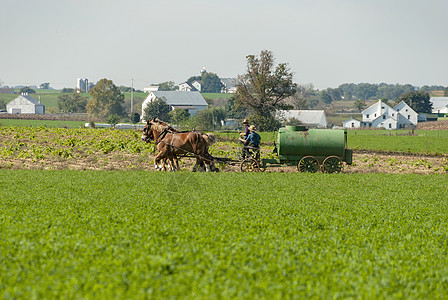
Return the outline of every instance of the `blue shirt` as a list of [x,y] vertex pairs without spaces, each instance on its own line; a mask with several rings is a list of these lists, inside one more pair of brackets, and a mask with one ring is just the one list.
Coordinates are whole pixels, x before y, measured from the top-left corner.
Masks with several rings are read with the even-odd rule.
[[254,132],[250,132],[246,137],[246,142],[250,143],[248,144],[253,146],[258,147],[260,142],[261,138],[259,134],[253,131]]

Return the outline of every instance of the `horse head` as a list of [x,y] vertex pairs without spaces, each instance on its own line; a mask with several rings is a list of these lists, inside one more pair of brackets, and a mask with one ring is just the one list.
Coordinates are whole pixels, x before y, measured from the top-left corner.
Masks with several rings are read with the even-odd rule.
[[148,120],[143,130],[142,134],[141,139],[146,142],[149,142],[154,139],[154,135],[152,125],[153,124],[149,121]]

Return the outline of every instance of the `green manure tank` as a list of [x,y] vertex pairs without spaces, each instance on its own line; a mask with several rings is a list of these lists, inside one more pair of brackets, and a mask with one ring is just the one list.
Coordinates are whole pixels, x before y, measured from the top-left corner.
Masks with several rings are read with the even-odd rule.
[[284,128],[280,128],[278,133],[277,142],[277,151],[279,159],[292,160],[297,160],[298,157],[305,156],[323,157],[334,156],[340,157],[341,159],[345,157],[346,147],[346,130],[324,129],[307,129],[303,126],[287,126]]

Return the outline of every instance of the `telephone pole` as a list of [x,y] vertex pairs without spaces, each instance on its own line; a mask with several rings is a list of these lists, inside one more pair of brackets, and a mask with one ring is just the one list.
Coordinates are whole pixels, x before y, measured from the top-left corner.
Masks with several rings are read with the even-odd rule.
[[132,116],[133,110],[133,79],[131,79],[131,98],[130,102],[131,108],[130,112]]

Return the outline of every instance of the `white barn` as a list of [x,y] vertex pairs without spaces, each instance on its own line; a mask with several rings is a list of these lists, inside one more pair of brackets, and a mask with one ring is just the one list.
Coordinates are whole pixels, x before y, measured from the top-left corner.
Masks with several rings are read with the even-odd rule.
[[176,108],[182,108],[187,110],[192,117],[198,111],[208,108],[208,104],[199,92],[191,92],[169,91],[153,91],[155,92],[150,92],[146,99],[142,103],[142,115],[141,119],[146,120],[145,112],[144,111],[148,104],[158,98],[164,98],[172,110]]
[[310,127],[325,128],[327,127],[327,121],[326,116],[324,110],[281,110],[277,112],[277,117],[280,119],[284,119],[285,121],[289,121],[293,119],[298,120],[302,124]]
[[7,103],[6,108],[8,113],[13,114],[45,114],[45,106],[38,101],[27,93],[25,93]]

